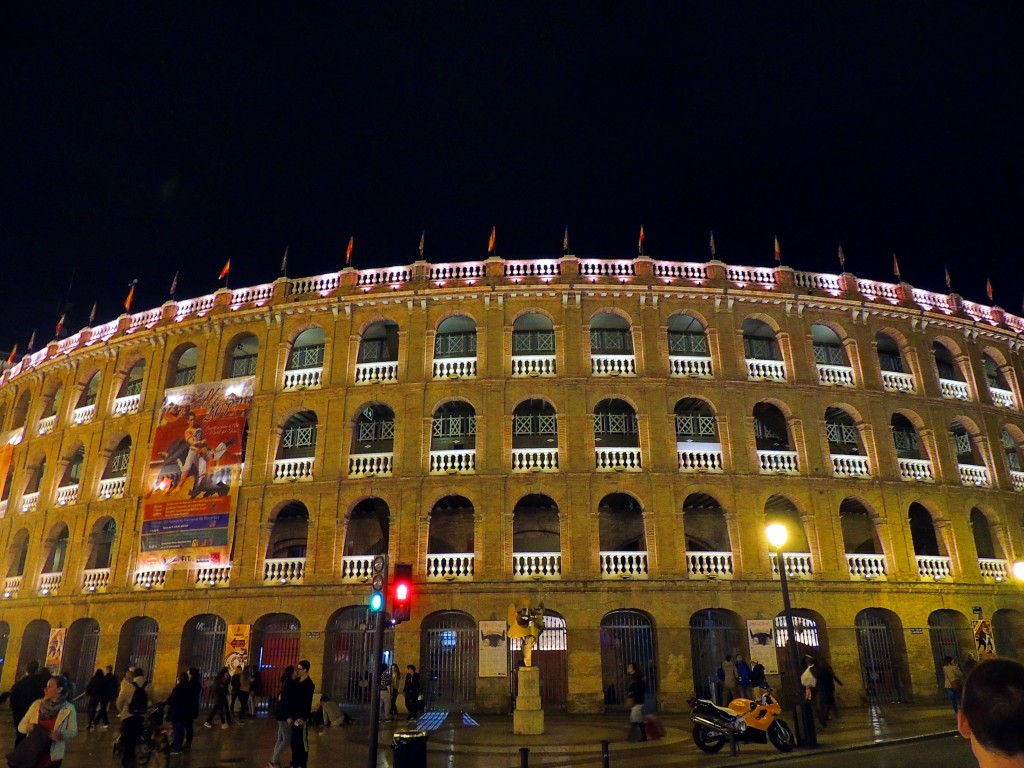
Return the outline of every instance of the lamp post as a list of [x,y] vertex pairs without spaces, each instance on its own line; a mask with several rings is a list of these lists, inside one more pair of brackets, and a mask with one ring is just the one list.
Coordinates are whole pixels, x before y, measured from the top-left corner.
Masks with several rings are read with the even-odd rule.
[[1020,581],[1024,582],[1024,561],[1016,561],[1012,567],[1012,572],[1015,578]]
[[792,609],[785,564],[782,550],[788,536],[788,532],[784,524],[775,523],[766,526],[766,534],[769,542],[776,552],[776,563],[780,579],[784,609],[784,615],[788,638],[787,644],[793,679],[791,687],[794,698],[794,716],[797,727],[798,739],[801,746],[817,746],[813,715],[803,696],[799,670],[800,662],[797,648]]

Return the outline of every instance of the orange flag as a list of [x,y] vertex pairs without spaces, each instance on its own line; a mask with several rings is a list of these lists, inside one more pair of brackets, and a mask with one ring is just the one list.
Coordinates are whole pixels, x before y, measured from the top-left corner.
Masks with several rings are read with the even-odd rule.
[[492,226],[492,230],[489,237],[488,248],[488,253],[492,254],[495,252],[496,244],[496,226]]
[[901,275],[896,255],[894,252],[893,257],[893,264],[894,274],[896,278],[902,281]]
[[643,251],[645,236],[644,228],[642,224],[641,224],[640,228],[638,246],[638,251],[640,255],[643,255]]
[[351,266],[351,261],[352,255],[354,248],[354,235],[349,238],[346,250],[346,267]]
[[993,301],[993,287],[990,279],[986,278],[986,294],[989,300],[989,301]]
[[779,264],[781,264],[781,248],[777,234],[774,239],[774,255],[775,261]]
[[64,325],[66,314],[62,314],[58,321],[55,331],[55,338],[59,338],[59,337]]
[[[7,363],[8,365],[12,365],[17,352],[17,344],[15,344],[10,353]],[[4,476],[6,478],[6,472]]]
[[135,280],[131,283],[129,291],[124,302],[124,307],[126,312],[130,312],[131,305],[134,297],[135,286],[136,286],[138,281]]
[[218,280],[222,280],[226,279],[229,275],[230,271],[230,257],[225,263],[219,275]]

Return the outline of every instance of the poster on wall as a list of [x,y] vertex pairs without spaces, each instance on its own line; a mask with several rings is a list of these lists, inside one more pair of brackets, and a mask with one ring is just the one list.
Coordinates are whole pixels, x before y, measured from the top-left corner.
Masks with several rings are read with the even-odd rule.
[[479,677],[508,677],[508,642],[507,623],[501,619],[497,621],[479,621],[480,636],[479,655]]
[[251,624],[229,624],[227,628],[225,643],[225,653],[223,663],[233,674],[236,669],[246,666],[249,662]]
[[996,652],[992,630],[992,625],[990,620],[972,620],[972,626],[978,658],[980,660],[996,656]]
[[52,673],[56,674],[61,671],[63,654],[64,652],[67,628],[61,627],[50,629],[46,655],[45,665]]
[[243,435],[254,386],[254,376],[199,384],[166,390],[152,446],[144,502],[139,563],[142,569],[225,565],[229,563],[232,525],[242,467]]
[[747,620],[750,653],[749,662],[752,667],[755,661],[759,662],[765,667],[765,674],[779,674],[779,669],[773,627],[773,621],[769,619]]

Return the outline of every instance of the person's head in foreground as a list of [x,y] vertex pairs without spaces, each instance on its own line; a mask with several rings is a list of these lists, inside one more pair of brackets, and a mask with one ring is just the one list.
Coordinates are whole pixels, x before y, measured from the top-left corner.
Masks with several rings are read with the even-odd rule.
[[981,662],[972,670],[965,681],[963,699],[958,715],[958,727],[960,734],[971,742],[971,748],[981,768],[1010,768],[1016,766],[1024,767],[1024,665],[1010,659],[996,658]]

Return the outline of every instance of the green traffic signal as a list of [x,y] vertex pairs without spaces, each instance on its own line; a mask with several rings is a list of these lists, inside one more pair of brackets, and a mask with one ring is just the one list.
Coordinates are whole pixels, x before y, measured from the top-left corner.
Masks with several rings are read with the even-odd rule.
[[369,602],[369,610],[372,612],[378,612],[383,609],[384,601],[383,593],[375,592],[371,594]]

